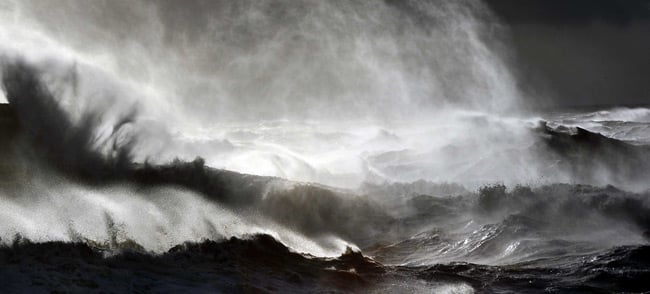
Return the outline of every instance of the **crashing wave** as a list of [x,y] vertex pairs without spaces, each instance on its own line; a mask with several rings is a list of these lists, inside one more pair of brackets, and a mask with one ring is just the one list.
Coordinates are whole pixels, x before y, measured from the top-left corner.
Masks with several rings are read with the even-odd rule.
[[[11,286],[23,289],[27,283],[36,289],[50,289],[69,282],[80,289],[108,286],[97,270],[106,267],[116,269],[114,274],[141,272],[154,278],[164,275],[181,290],[192,287],[192,280],[169,263],[183,258],[216,282],[211,289],[232,290],[251,290],[261,284],[270,284],[272,288],[258,290],[319,288],[326,290],[354,291],[394,289],[395,283],[418,280],[423,288],[436,287],[471,290],[519,289],[522,272],[539,272],[535,286],[565,290],[594,288],[623,290],[640,288],[639,281],[646,272],[633,270],[626,285],[617,284],[605,272],[622,267],[628,269],[639,266],[624,256],[644,254],[650,227],[648,192],[631,193],[611,186],[601,187],[571,184],[507,187],[501,184],[484,186],[476,192],[459,184],[422,181],[410,183],[366,183],[358,192],[319,185],[293,182],[278,178],[249,175],[208,167],[200,157],[193,161],[176,160],[166,164],[134,163],[130,155],[139,137],[129,133],[129,125],[137,123],[131,114],[118,119],[109,132],[99,139],[94,132],[102,116],[89,114],[78,123],[72,122],[39,79],[38,71],[26,64],[17,63],[5,68],[2,79],[11,106],[5,106],[2,127],[10,131],[3,134],[13,151],[2,156],[24,163],[0,166],[4,173],[15,174],[25,183],[0,187],[7,206],[61,216],[70,208],[31,209],[33,203],[58,203],[41,195],[30,196],[37,200],[28,204],[4,195],[30,195],[29,186],[48,185],[48,190],[70,193],[70,187],[60,188],[61,183],[81,183],[92,189],[72,195],[68,204],[92,196],[94,208],[66,219],[51,220],[54,235],[29,232],[30,220],[13,215],[3,215],[8,224],[16,224],[16,233],[38,238],[33,242],[18,238],[11,241],[3,231],[5,263],[13,270],[28,267],[30,259],[40,263],[38,268],[51,267],[64,273],[66,264],[75,263],[74,270],[88,274],[72,282],[67,274],[44,280],[38,272],[22,276]],[[648,147],[631,144],[580,128],[552,127],[543,122],[529,131],[537,136],[537,144],[528,147],[550,165],[548,171],[569,171],[574,179],[586,182],[604,178],[613,183],[632,183],[643,181],[648,161]],[[346,246],[357,246],[383,266],[351,250],[334,260],[298,252],[310,252],[320,256],[329,249],[340,254]],[[75,218],[91,216],[96,212],[104,217],[94,229],[83,228]],[[575,275],[582,276],[589,270],[601,273],[604,278],[592,277],[585,286],[572,282]],[[204,241],[258,233],[270,230],[273,237],[262,235],[248,240]],[[247,217],[250,222],[228,228],[215,225],[214,217],[231,219],[236,223]],[[503,271],[497,266],[508,266],[509,284],[495,277]],[[199,212],[204,205],[207,212],[189,217],[203,223],[188,222],[181,215]],[[577,264],[585,258],[611,260],[607,263]],[[156,289],[151,283],[124,278],[126,282]],[[130,208],[148,216],[133,222]],[[172,200],[165,199],[169,186],[192,193],[174,190]],[[118,185],[126,186],[126,197],[119,196]],[[167,268],[168,272],[153,271],[151,264]],[[88,195],[107,189],[104,196]],[[554,276],[546,275],[558,269],[564,272]],[[168,245],[172,250],[160,250],[161,243]],[[45,168],[45,172],[31,171],[33,167]],[[242,276],[255,278],[241,281]],[[194,207],[174,206],[180,203]],[[210,271],[217,264],[220,270]],[[181,243],[188,240],[200,243]]]

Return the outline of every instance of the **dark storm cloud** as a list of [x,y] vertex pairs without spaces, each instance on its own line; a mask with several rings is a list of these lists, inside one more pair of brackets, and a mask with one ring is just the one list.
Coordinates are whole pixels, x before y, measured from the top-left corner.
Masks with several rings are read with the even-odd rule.
[[520,0],[485,0],[485,2],[507,22],[511,24],[533,23],[558,24],[577,24],[595,21],[599,21],[622,25],[642,19],[650,20],[650,1],[644,0],[528,0],[524,1]]
[[650,0],[531,0],[527,1],[509,0],[484,0],[488,5],[509,28],[516,57],[516,69],[519,75],[520,83],[526,92],[536,99],[539,105],[635,105],[650,104]]

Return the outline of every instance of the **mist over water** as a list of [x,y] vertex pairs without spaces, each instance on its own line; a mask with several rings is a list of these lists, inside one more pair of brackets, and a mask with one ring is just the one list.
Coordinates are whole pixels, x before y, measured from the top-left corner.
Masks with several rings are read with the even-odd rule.
[[[449,284],[435,282],[436,269],[420,267],[467,261],[489,266],[520,265],[537,268],[572,269],[583,259],[620,258],[608,249],[646,245],[650,227],[647,178],[650,167],[650,110],[621,107],[604,110],[558,109],[536,113],[531,106],[531,89],[521,90],[507,28],[482,1],[338,1],[295,0],[261,1],[0,1],[0,65],[3,83],[0,103],[8,102],[20,127],[8,124],[0,171],[0,240],[5,243],[61,241],[86,243],[108,256],[134,250],[164,258],[166,251],[178,244],[268,234],[280,245],[315,258],[334,257],[352,247],[395,269],[385,289],[403,289],[416,276],[425,283],[410,290],[441,289],[471,293],[483,277],[464,278]],[[225,246],[277,248],[258,237],[245,246],[232,239]],[[490,276],[494,268],[483,268],[473,272]],[[343,271],[364,274],[358,264]],[[347,262],[345,255],[327,262]],[[380,266],[363,258],[363,266]]]
[[512,78],[498,55],[485,41],[498,43],[499,26],[479,1],[434,2],[414,1],[407,2],[301,1],[295,2],[219,1],[186,3],[176,2],[142,2],[132,5],[122,2],[80,4],[73,1],[52,4],[35,1],[15,3],[10,9],[23,27],[26,22],[74,52],[87,55],[90,63],[103,63],[123,80],[133,79],[138,83],[158,90],[159,100],[176,113],[183,110],[199,117],[201,123],[227,120],[301,118],[400,118],[407,114],[419,116],[451,106],[496,111],[508,111],[517,100]]
[[[191,159],[198,155],[205,157],[209,165],[250,173],[275,176],[355,188],[361,181],[374,177],[391,180],[395,177],[371,171],[378,168],[367,164],[369,153],[406,150],[424,153],[436,146],[454,145],[457,141],[478,140],[490,146],[499,143],[484,137],[472,121],[474,117],[518,113],[521,103],[514,79],[507,67],[508,52],[501,42],[504,30],[480,1],[411,1],[401,2],[299,1],[268,3],[227,1],[182,3],[178,2],[112,2],[78,3],[74,1],[54,3],[20,1],[3,4],[5,53],[10,59],[19,57],[40,64],[61,105],[75,118],[86,112],[100,112],[109,126],[113,115],[136,110],[141,145],[136,156],[139,161],[167,162],[176,157]],[[400,180],[459,180],[436,171],[426,171],[414,176],[394,178]],[[410,131],[423,126],[437,126],[432,132]],[[334,153],[331,146],[341,146]]]

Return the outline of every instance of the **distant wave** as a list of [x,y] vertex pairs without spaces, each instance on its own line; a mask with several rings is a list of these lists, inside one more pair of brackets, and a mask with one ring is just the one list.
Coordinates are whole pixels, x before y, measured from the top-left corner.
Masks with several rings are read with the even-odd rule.
[[614,121],[633,122],[650,123],[650,109],[646,108],[631,108],[619,107],[614,109],[604,110],[598,111],[584,114],[576,117],[576,119],[584,120],[601,121]]
[[628,143],[638,145],[650,145],[650,109],[641,107],[633,108],[618,107],[618,108],[596,111],[581,112],[575,111],[570,111],[553,114],[548,116],[549,125],[556,127],[561,126],[571,128],[579,127],[586,130]]
[[641,189],[647,189],[646,181],[648,170],[650,170],[650,146],[631,144],[627,142],[598,133],[592,132],[578,126],[568,126],[548,123],[542,120],[536,130],[540,136],[544,148],[537,153],[541,158],[550,164],[555,163],[553,169],[560,171],[566,171],[570,173],[572,179],[579,183],[592,183],[605,182],[630,188],[637,187]]

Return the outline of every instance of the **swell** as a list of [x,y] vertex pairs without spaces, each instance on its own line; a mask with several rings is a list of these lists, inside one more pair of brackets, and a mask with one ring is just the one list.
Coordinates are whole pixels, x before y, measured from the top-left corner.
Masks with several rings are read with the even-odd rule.
[[48,242],[36,243],[17,238],[12,245],[0,247],[0,275],[10,278],[3,283],[5,291],[54,291],[62,289],[85,292],[110,291],[134,291],[138,292],[175,291],[276,292],[388,292],[407,289],[414,292],[443,291],[457,291],[462,293],[527,292],[545,291],[586,293],[593,292],[641,292],[649,289],[645,282],[650,275],[650,246],[619,247],[593,254],[584,254],[561,262],[551,267],[529,262],[500,267],[458,262],[428,266],[385,266],[350,250],[336,258],[325,259],[295,253],[269,235],[255,235],[242,239],[232,238],[225,240],[178,244],[162,254],[153,254],[128,248],[107,255],[104,249],[81,243]]
[[92,246],[86,243],[73,243],[55,242],[35,243],[22,239],[15,239],[12,245],[0,248],[0,275],[11,278],[3,282],[4,291],[50,291],[64,288],[70,291],[114,291],[118,292],[197,291],[197,286],[203,291],[247,292],[288,291],[304,291],[315,289],[322,291],[358,291],[372,286],[385,271],[383,267],[358,253],[348,251],[337,258],[329,259],[311,257],[292,252],[286,246],[267,235],[254,235],[244,239],[233,238],[226,240],[178,244],[162,254],[153,254],[126,246],[107,256],[104,248]]

